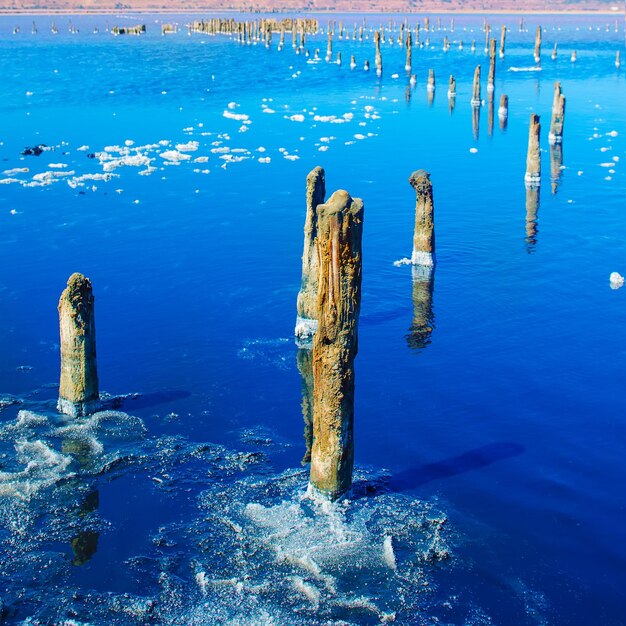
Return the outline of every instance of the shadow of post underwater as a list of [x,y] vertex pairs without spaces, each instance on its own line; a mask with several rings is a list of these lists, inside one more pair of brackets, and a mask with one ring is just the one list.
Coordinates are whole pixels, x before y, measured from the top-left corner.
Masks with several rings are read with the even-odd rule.
[[525,450],[523,446],[517,443],[509,442],[498,442],[470,450],[460,455],[432,463],[417,466],[410,468],[391,476],[387,485],[390,490],[399,492],[412,490],[436,480],[444,479],[489,466],[497,462],[521,455]]

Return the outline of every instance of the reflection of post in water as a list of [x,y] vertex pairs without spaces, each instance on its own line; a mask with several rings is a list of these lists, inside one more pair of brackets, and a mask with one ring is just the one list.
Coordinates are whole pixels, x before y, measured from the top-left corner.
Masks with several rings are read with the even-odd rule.
[[505,131],[507,127],[508,119],[508,97],[506,94],[502,94],[500,100],[500,105],[498,111],[499,122],[501,130]]
[[306,450],[302,460],[303,466],[311,461],[311,453],[313,434],[313,354],[311,349],[301,348],[297,352],[297,364],[302,382],[302,414],[304,422],[304,435]]
[[526,235],[527,253],[532,253],[537,242],[537,236],[538,230],[537,219],[539,207],[540,191],[539,187],[526,187]]
[[494,119],[494,99],[493,92],[490,92],[488,99],[488,134],[490,137],[493,135]]
[[479,138],[480,113],[480,107],[472,107],[472,125],[473,135],[476,140],[480,139]]
[[[85,530],[78,533],[71,541],[71,545],[74,555],[73,566],[81,566],[89,562],[97,550],[99,535],[98,531],[91,531]],[[99,493],[97,489],[88,494],[79,509],[78,515],[81,519],[98,509],[99,503]]]
[[406,338],[409,348],[414,349],[419,349],[423,348],[430,343],[430,338],[434,328],[434,316],[432,303],[434,282],[434,267],[414,266],[412,268],[412,285],[413,319],[409,332]]
[[556,194],[561,181],[563,157],[562,148],[562,143],[558,143],[550,145],[550,158],[551,180],[551,188],[552,194]]

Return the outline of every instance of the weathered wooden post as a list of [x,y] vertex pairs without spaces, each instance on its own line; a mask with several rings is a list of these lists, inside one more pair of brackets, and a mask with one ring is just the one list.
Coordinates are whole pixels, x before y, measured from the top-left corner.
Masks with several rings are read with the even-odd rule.
[[314,399],[313,442],[311,454],[310,488],[313,493],[334,500],[346,493],[351,488],[354,457],[353,423],[354,419],[354,361],[358,347],[358,321],[360,309],[362,264],[361,245],[364,209],[361,199],[353,199],[345,190],[335,192],[326,203],[318,206],[318,226],[317,249],[319,265],[319,281],[317,307],[318,328],[314,338],[313,359]]
[[377,75],[382,75],[382,58],[380,46],[381,40],[381,34],[379,30],[377,30],[374,37],[375,43],[375,63],[376,67]]
[[471,104],[473,108],[477,108],[481,106],[481,66],[478,64],[475,70],[473,81],[472,96]]
[[487,89],[488,95],[493,93],[495,89],[495,81],[496,59],[496,38],[491,38],[489,45],[489,63],[488,80]]
[[502,60],[505,56],[505,49],[506,35],[507,29],[505,25],[502,25],[501,30],[500,44],[499,55]]
[[412,37],[411,32],[409,29],[406,39],[406,54],[405,71],[410,72],[412,68]]
[[540,117],[534,113],[530,115],[529,136],[526,169],[525,180],[526,187],[538,187],[540,184]]
[[434,209],[432,185],[429,173],[424,170],[416,170],[409,178],[409,182],[416,192],[415,224],[414,228],[413,249],[411,259],[413,265],[431,268],[435,265],[435,243],[434,220]]
[[94,300],[91,281],[80,273],[74,273],[70,277],[59,301],[58,308],[59,316],[61,365],[59,394],[57,409],[61,412],[74,417],[84,416],[96,412],[99,407],[99,394],[96,355],[96,342],[94,308]]
[[318,166],[309,173],[306,180],[306,214],[304,228],[304,248],[302,258],[302,272],[301,287],[297,297],[297,316],[295,330],[296,343],[302,347],[311,347],[313,336],[317,328],[317,319],[316,315],[317,305],[318,277],[318,258],[316,250],[316,239],[318,231],[318,218],[317,207],[325,202],[325,170]]
[[541,47],[542,37],[542,29],[539,25],[536,30],[535,44],[534,51],[534,57],[535,63],[539,64],[540,62]]
[[550,145],[562,143],[566,99],[562,93],[560,81],[556,81],[554,87],[554,96],[553,100],[551,122],[548,138]]

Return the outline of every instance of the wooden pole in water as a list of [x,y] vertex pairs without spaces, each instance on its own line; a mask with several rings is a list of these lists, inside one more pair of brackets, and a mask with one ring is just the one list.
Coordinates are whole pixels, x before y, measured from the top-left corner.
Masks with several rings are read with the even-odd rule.
[[375,47],[375,62],[377,74],[380,76],[382,73],[382,58],[380,46],[381,40],[381,34],[379,30],[377,30],[374,35]]
[[318,207],[318,226],[317,249],[319,264],[319,282],[317,306],[318,328],[314,338],[313,353],[314,406],[313,443],[311,454],[310,488],[313,493],[334,500],[346,493],[351,488],[354,456],[353,424],[354,420],[354,362],[358,347],[358,321],[360,309],[362,264],[361,245],[364,209],[361,199],[354,199],[345,191],[341,190],[334,193],[326,203]]
[[560,81],[556,81],[554,87],[554,96],[553,100],[551,121],[548,139],[551,145],[559,143],[562,143],[566,98],[562,93]]
[[487,90],[488,94],[492,94],[495,89],[495,81],[496,59],[496,38],[491,38],[489,45],[489,62],[488,81]]
[[313,336],[317,328],[318,258],[316,248],[316,241],[318,230],[318,206],[324,203],[326,191],[325,186],[325,170],[317,165],[308,175],[306,181],[306,214],[304,228],[304,248],[302,258],[302,272],[301,287],[297,297],[297,317],[295,329],[296,344],[303,347],[311,347]]
[[416,193],[415,221],[412,256],[411,261],[413,265],[432,268],[435,263],[434,207],[432,186],[429,173],[424,170],[417,170],[410,175],[409,182]]
[[473,84],[471,105],[476,108],[481,106],[481,66],[477,65],[474,75]]
[[[412,37],[411,32],[409,29],[406,39],[406,56],[405,71],[410,72],[412,68]],[[619,56],[619,51],[618,54]]]
[[525,180],[526,187],[538,187],[540,184],[540,117],[534,113],[530,115],[529,136],[526,169]]
[[507,29],[505,25],[502,25],[501,30],[500,46],[499,53],[500,58],[503,59],[505,56],[505,47],[506,35]]
[[59,301],[58,308],[59,316],[61,365],[59,394],[57,409],[61,412],[74,417],[84,416],[96,412],[99,406],[99,394],[96,358],[96,342],[94,308],[94,300],[91,281],[79,273],[74,273],[70,277]]
[[540,63],[541,46],[542,36],[542,29],[539,25],[536,30],[535,44],[534,51],[534,58],[536,64]]

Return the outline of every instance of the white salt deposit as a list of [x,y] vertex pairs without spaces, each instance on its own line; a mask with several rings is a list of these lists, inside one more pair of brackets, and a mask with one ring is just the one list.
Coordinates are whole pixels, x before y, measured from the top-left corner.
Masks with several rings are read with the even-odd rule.
[[615,290],[621,288],[624,284],[625,280],[624,277],[617,272],[612,272],[610,275],[610,287]]

